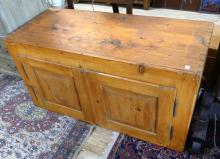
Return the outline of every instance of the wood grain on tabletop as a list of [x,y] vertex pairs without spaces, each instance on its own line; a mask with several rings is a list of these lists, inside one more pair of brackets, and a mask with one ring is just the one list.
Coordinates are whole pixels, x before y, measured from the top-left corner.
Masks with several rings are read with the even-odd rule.
[[213,24],[208,22],[201,22],[186,20],[182,20],[163,18],[116,14],[95,12],[63,9],[65,10],[58,10],[50,9],[27,24],[8,37],[7,41],[12,41],[23,44],[26,44],[65,51],[85,54],[93,56],[131,63],[139,64],[141,63],[147,66],[153,66],[157,68],[185,71],[185,65],[190,65],[190,69],[189,72],[195,72],[201,75],[207,52],[207,47],[210,41],[210,36],[212,32]]

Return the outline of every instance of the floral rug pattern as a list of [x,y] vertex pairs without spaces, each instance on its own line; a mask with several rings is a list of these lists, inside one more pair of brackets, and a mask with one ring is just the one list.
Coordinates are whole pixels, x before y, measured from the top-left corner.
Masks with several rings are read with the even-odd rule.
[[[108,159],[219,159],[220,157],[220,152],[216,149],[213,146],[213,136],[212,131],[209,131],[208,130],[207,140],[205,144],[206,146],[204,152],[199,154],[193,154],[188,151],[180,152],[175,151],[164,147],[153,144],[125,135],[121,134],[118,138],[113,147],[108,157]],[[210,130],[213,128],[211,127],[210,126]],[[216,136],[219,137],[219,135]]]
[[55,158],[64,159],[68,159],[72,157],[78,149],[90,131],[91,125],[74,119],[66,116],[60,115],[56,113],[50,112],[36,106],[32,103],[30,98],[21,80],[10,76],[0,74],[0,158],[5,159],[14,159],[12,158],[21,159],[57,159]]
[[170,149],[153,144],[128,136],[124,135],[120,135],[113,148],[108,158],[109,159],[200,159],[199,156],[193,155],[191,155],[187,152],[180,153]]

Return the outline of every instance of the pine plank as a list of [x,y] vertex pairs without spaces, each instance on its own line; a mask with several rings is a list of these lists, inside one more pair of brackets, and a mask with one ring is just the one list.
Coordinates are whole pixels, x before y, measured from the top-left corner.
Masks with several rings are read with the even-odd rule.
[[[137,63],[162,69],[192,72],[201,75],[202,73],[212,32],[213,24],[208,22],[201,22],[186,20],[178,20],[174,19],[137,16],[115,15],[107,13],[89,12],[88,11],[56,10],[50,9],[14,33],[10,35],[7,41],[15,42],[23,44],[34,45],[42,47],[49,48],[71,52],[81,53],[102,58],[111,59],[117,61],[126,61],[135,64]],[[190,69],[185,71],[185,65],[190,65]]]

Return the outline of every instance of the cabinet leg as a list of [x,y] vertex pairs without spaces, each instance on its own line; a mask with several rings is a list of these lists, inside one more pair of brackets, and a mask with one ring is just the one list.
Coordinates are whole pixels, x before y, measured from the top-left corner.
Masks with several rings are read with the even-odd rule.
[[119,9],[118,4],[114,3],[111,3],[113,10],[114,13],[119,13]]
[[69,9],[74,9],[74,5],[73,0],[67,0],[68,8]]
[[133,14],[133,4],[131,3],[132,4],[127,4],[127,12],[126,10],[127,14]]
[[150,3],[151,0],[143,0],[143,4],[144,10],[145,10],[149,9]]

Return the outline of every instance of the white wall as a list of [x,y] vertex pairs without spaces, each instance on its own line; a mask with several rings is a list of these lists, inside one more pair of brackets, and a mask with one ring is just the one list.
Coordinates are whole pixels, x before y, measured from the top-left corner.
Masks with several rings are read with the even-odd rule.
[[8,33],[12,32],[13,31],[18,27],[22,25],[40,13],[46,10],[48,7],[46,0],[0,0],[0,35],[4,34],[5,32]]

